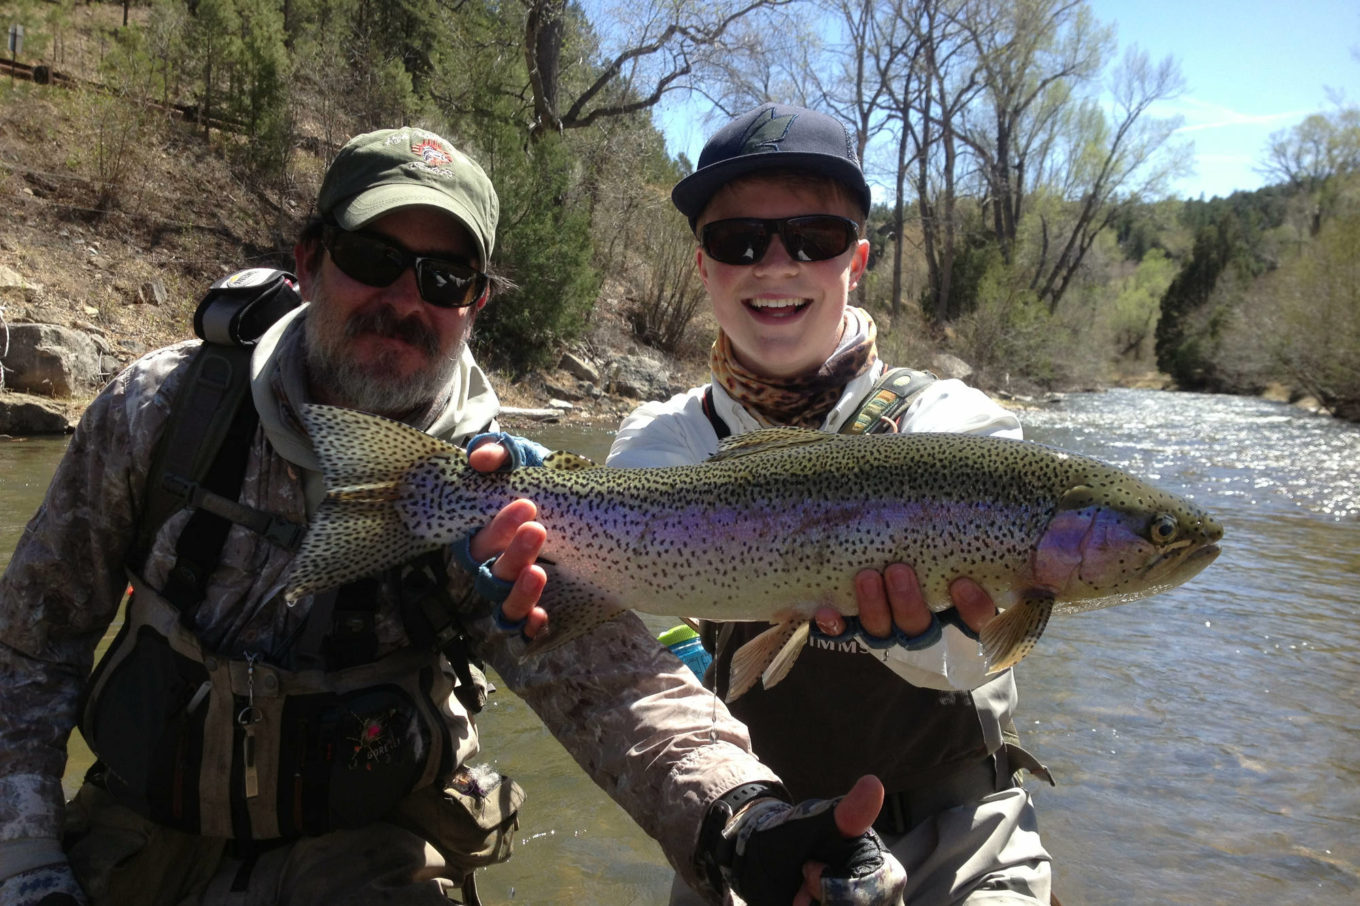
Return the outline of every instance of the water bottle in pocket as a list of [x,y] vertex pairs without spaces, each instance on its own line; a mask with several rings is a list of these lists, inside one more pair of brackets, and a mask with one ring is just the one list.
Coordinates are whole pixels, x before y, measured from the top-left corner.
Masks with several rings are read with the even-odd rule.
[[689,626],[681,624],[660,634],[658,638],[702,680],[706,671],[712,660],[710,654],[703,648],[697,632]]

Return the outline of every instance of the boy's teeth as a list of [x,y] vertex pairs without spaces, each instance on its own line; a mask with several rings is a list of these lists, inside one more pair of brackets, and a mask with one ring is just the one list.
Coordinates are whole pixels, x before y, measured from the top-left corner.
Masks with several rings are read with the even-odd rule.
[[748,301],[753,307],[762,308],[789,307],[796,307],[802,305],[805,300],[798,298],[788,298],[784,299],[752,299]]

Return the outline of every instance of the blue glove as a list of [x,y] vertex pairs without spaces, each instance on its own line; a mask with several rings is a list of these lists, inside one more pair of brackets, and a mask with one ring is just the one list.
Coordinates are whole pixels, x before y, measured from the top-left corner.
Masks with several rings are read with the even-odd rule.
[[[495,621],[499,630],[509,633],[516,633],[522,630],[526,621],[511,622],[505,619],[501,607],[513,587],[513,583],[498,578],[490,572],[496,557],[479,564],[472,558],[470,548],[472,534],[453,546],[454,560],[467,572],[474,576],[474,589],[482,597],[495,604]],[[496,471],[507,472],[526,467],[542,467],[545,459],[551,452],[548,448],[531,440],[502,432],[477,434],[468,441],[466,449],[470,453],[479,446],[489,443],[498,443],[509,452],[509,461]]]
[[88,899],[76,881],[68,864],[64,861],[23,871],[0,882],[0,902],[8,906],[88,906]]
[[531,440],[502,432],[476,434],[468,443],[466,449],[470,453],[477,447],[487,443],[498,443],[507,449],[510,455],[510,461],[498,470],[504,472],[512,471],[525,467],[542,467],[545,459],[551,452],[548,448]]

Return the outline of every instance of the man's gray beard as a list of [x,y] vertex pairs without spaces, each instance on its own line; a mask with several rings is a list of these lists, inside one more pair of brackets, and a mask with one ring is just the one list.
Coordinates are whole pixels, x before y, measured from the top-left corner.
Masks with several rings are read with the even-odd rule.
[[[465,342],[461,342],[450,357],[437,357],[435,338],[415,322],[404,323],[396,320],[385,307],[372,315],[356,315],[339,331],[322,332],[323,316],[313,304],[305,321],[307,367],[312,385],[322,387],[337,402],[351,408],[399,419],[422,413],[447,397]],[[393,374],[386,360],[359,362],[346,347],[347,341],[364,333],[400,337],[424,349],[433,358],[434,366],[409,377]]]

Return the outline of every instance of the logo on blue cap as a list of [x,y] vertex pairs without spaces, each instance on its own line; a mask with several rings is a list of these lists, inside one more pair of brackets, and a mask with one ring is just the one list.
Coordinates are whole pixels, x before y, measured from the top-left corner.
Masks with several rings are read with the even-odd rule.
[[797,117],[796,113],[776,117],[773,107],[755,119],[742,138],[740,155],[780,151],[778,145],[786,138],[791,127]]

